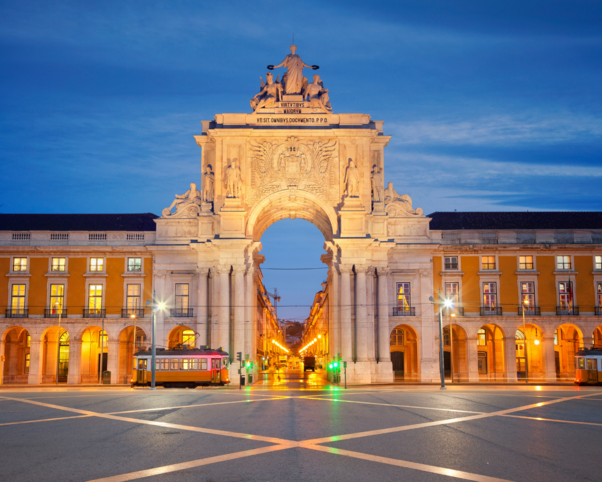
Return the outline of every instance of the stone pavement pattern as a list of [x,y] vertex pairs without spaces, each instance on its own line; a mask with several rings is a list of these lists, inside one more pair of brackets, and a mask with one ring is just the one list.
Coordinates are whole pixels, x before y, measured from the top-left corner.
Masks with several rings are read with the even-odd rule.
[[309,480],[332,481],[398,480],[427,481],[449,480],[498,481],[600,480],[602,461],[599,442],[602,431],[602,391],[598,388],[556,387],[453,387],[444,392],[432,387],[362,387],[348,388],[317,386],[309,375],[302,381],[268,383],[244,389],[151,390],[109,389],[46,389],[4,390],[0,391],[0,450],[4,480],[19,481],[44,480],[79,481],[99,480],[110,482],[131,480],[168,481],[284,481]]

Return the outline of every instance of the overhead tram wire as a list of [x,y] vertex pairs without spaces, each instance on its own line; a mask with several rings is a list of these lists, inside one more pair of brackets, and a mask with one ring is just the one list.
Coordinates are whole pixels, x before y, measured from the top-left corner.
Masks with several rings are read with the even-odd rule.
[[328,267],[320,267],[318,268],[259,268],[263,271],[264,270],[269,270],[288,271],[292,271],[311,270],[321,270],[328,269]]

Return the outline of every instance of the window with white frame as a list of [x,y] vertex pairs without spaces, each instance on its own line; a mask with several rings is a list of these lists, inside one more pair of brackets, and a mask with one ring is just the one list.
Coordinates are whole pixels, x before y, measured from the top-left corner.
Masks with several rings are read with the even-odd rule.
[[483,284],[483,305],[486,310],[494,311],[497,306],[497,282],[488,282]]
[[141,272],[142,270],[142,259],[140,258],[128,258],[128,262],[127,269],[128,272]]
[[51,263],[51,271],[54,272],[64,272],[66,268],[66,258],[62,257],[53,257]]
[[445,257],[444,260],[444,264],[445,270],[457,270],[458,268],[458,257],[454,256],[455,257]]
[[572,309],[573,299],[573,283],[568,281],[566,282],[559,282],[559,287],[558,291],[559,295],[559,306],[561,310],[567,310],[567,311]]
[[459,301],[459,282],[445,282],[445,298],[452,301],[454,309],[458,305]]
[[519,269],[522,270],[530,270],[534,269],[533,255],[526,255],[524,256],[519,256]]
[[24,284],[13,284],[11,290],[11,309],[13,315],[23,315],[25,312],[25,307],[26,285]]
[[191,330],[184,330],[182,336],[182,342],[183,346],[185,346],[189,348],[194,348],[195,346],[195,332]]
[[602,256],[598,255],[597,255],[595,256],[594,257],[594,269],[597,270],[602,270]]
[[477,345],[480,346],[486,346],[486,333],[485,329],[482,328],[478,330],[477,337]]
[[482,269],[485,270],[495,270],[496,268],[496,263],[495,256],[482,256]]
[[395,328],[392,332],[390,336],[390,345],[393,346],[399,346],[404,345],[404,330],[401,328]]
[[91,314],[100,314],[102,309],[103,286],[99,284],[90,284],[88,292],[88,309]]
[[562,255],[558,255],[556,258],[557,262],[557,269],[560,270],[568,270],[572,269],[571,256]]
[[136,310],[140,308],[141,304],[141,284],[127,284],[127,295],[126,306],[128,310]]
[[27,258],[23,257],[15,257],[14,259],[13,257],[12,271],[15,272],[26,272],[28,267],[28,262]]
[[64,302],[65,284],[51,284],[50,289],[50,314],[58,314],[62,312],[64,306]]
[[597,285],[597,295],[598,307],[601,307],[602,309],[602,282],[598,282]]
[[104,258],[90,258],[89,271],[92,272],[100,272],[104,271]]
[[410,311],[411,303],[411,284],[408,282],[404,282],[400,283],[397,283],[397,305],[398,311]]
[[183,312],[189,309],[189,284],[185,283],[179,283],[175,285],[175,307],[178,311]]
[[521,307],[527,311],[534,310],[535,304],[535,283],[530,281],[520,283],[521,297]]

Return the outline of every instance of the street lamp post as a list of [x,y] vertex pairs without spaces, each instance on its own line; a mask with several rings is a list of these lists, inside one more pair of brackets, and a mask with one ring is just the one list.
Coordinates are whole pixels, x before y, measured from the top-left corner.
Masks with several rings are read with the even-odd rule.
[[155,293],[153,291],[152,323],[152,346],[151,351],[152,355],[151,360],[151,391],[156,389],[156,326],[156,313],[158,309],[162,310],[166,304],[163,302],[156,303]]
[[528,364],[527,343],[526,328],[525,319],[525,315],[526,307],[527,307],[529,303],[528,299],[524,299],[523,302],[523,308],[522,312],[523,316],[523,326],[524,342],[524,346],[525,374],[525,382],[528,383]]
[[[444,353],[443,336],[442,317],[442,313],[443,307],[452,307],[452,300],[444,300],[442,303],[440,289],[439,291],[439,300],[437,303],[439,306],[439,346],[440,350],[439,355],[440,372],[441,386],[441,390],[446,390],[445,384],[444,365]],[[436,303],[432,296],[428,298],[432,303]]]
[[136,331],[137,333],[136,318],[137,318],[135,313],[130,314],[130,318],[134,320],[133,340],[134,341],[133,346],[133,354],[135,353],[136,349]]
[[58,387],[59,379],[60,357],[60,339],[61,335],[60,333],[61,329],[61,325],[62,307],[59,302],[54,303],[57,307],[59,318],[58,328],[57,343],[57,353],[56,376],[56,384]]

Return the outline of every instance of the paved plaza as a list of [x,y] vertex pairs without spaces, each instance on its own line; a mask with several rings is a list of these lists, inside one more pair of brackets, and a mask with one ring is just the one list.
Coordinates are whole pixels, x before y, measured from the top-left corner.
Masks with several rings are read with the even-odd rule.
[[477,481],[599,481],[602,473],[602,389],[593,387],[555,386],[454,386],[443,392],[434,386],[332,387],[324,384],[318,375],[280,374],[241,390],[230,388],[185,389],[73,388],[0,389],[0,447],[3,480],[18,481],[48,480],[113,482],[130,480],[167,481],[385,481],[392,480],[431,481],[459,479]]

